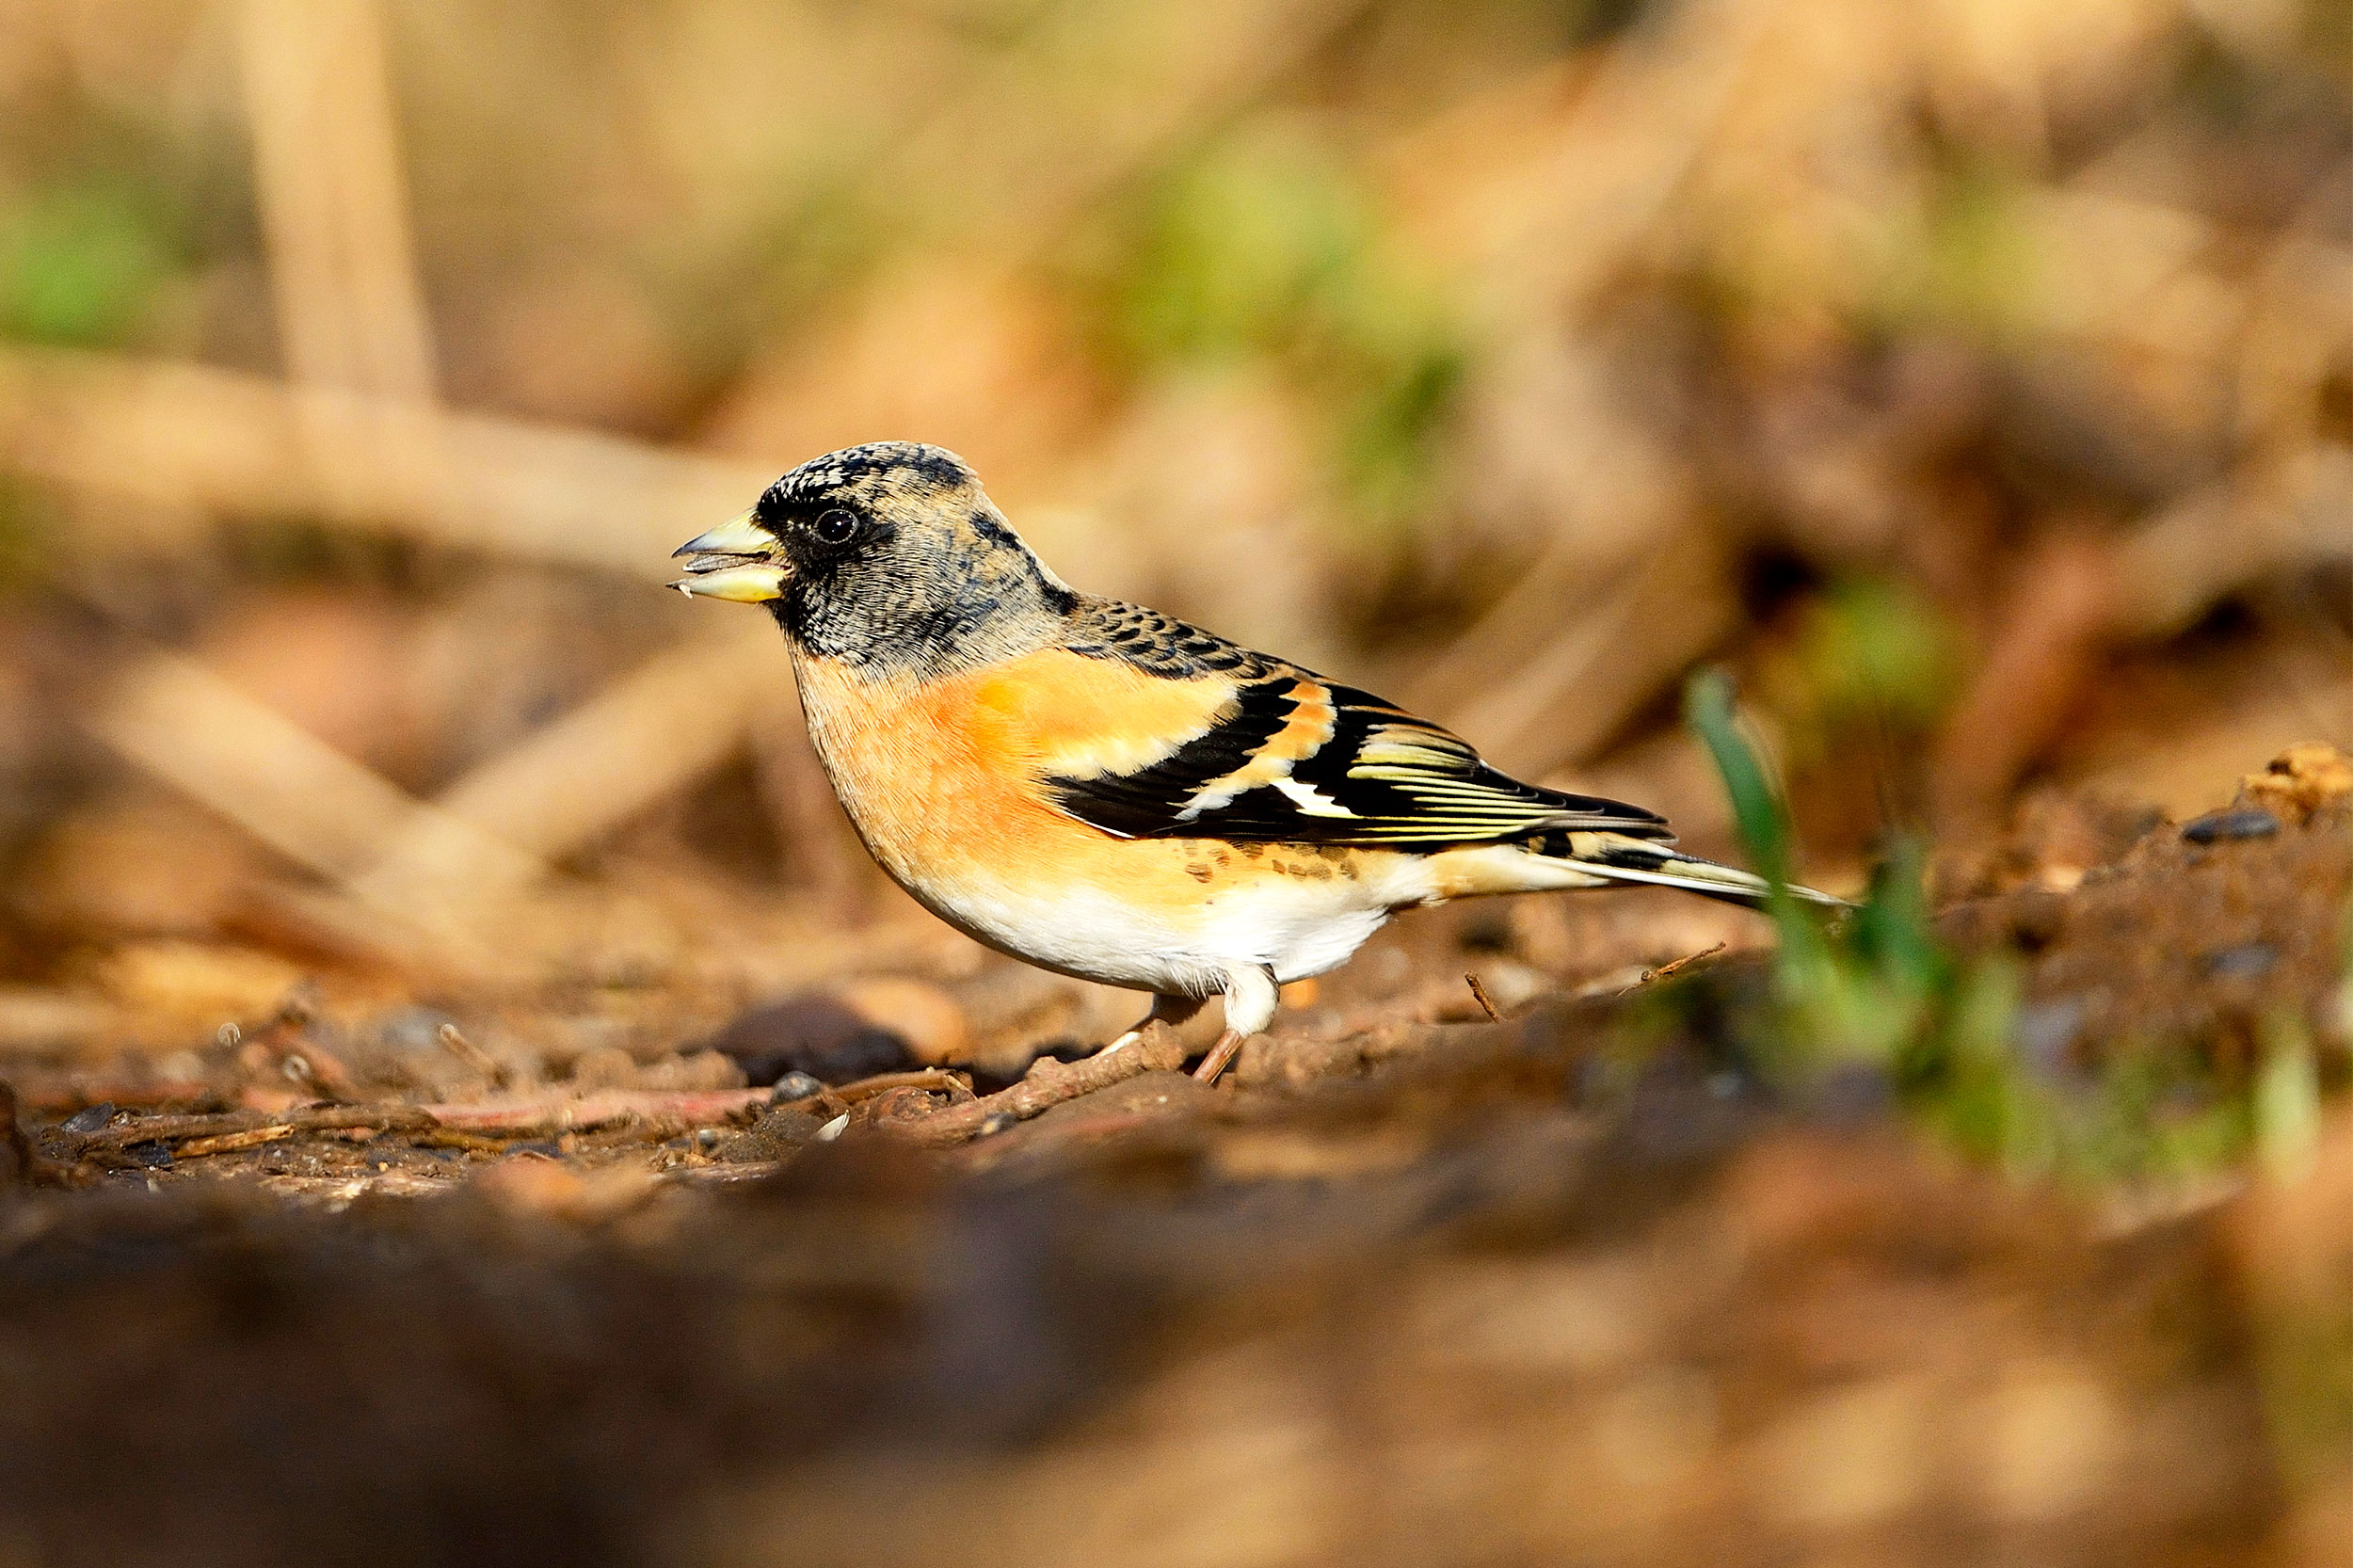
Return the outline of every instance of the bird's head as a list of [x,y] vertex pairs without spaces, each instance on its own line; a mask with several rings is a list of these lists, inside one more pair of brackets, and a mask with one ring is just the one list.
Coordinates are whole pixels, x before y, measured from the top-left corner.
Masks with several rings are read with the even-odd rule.
[[839,451],[803,464],[776,480],[750,509],[679,549],[688,575],[673,585],[688,595],[768,604],[790,637],[812,656],[867,667],[942,669],[981,663],[1042,644],[1048,620],[1067,613],[1077,600],[1010,529],[968,464],[944,449],[910,442],[876,442]]

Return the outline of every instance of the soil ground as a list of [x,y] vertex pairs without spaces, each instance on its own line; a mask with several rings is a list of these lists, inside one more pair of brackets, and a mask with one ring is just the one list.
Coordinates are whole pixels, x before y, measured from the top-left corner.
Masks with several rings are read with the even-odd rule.
[[[64,1064],[20,1078],[15,1185],[0,1223],[0,1561],[662,1562],[2305,1562],[2342,1561],[2353,1529],[2340,1425],[2353,1260],[2353,1126],[2338,1098],[2286,1176],[2246,1162],[2093,1185],[2005,1175],[1907,1126],[1897,1083],[1868,1068],[1779,1083],[1743,1056],[1733,1023],[1770,981],[1765,955],[1737,950],[1646,981],[1641,967],[1710,920],[1753,947],[1753,918],[1644,899],[1445,914],[1411,923],[1245,1053],[1225,1085],[1154,1070],[941,1148],[907,1131],[1016,1076],[943,1082],[806,1003],[715,1032],[729,1052],[574,1063],[565,1131],[445,1019],[341,1026],[304,1006],[198,1054],[205,1081],[133,1109],[77,1106],[115,1066]],[[2332,1017],[2353,836],[2341,811],[2174,823],[2056,801],[1956,885],[1938,927],[1953,950],[2018,965],[2021,1035],[2058,1093],[2087,1095],[2104,1063],[2163,1047],[2243,1079],[2278,1019]],[[1606,971],[1481,1016],[1461,973],[1518,986],[1564,940]],[[735,1090],[790,1060],[861,1082]]]

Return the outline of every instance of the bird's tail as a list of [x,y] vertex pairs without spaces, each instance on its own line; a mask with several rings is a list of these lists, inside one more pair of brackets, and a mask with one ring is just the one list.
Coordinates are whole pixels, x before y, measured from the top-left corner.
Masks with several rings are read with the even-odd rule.
[[[1572,831],[1547,835],[1536,847],[1539,854],[1574,862],[1577,869],[1617,883],[1668,887],[1753,908],[1770,898],[1769,883],[1752,872],[1681,853],[1666,844],[1623,834],[1604,831]],[[1786,890],[1796,899],[1836,908],[1848,907],[1847,901],[1790,883]]]

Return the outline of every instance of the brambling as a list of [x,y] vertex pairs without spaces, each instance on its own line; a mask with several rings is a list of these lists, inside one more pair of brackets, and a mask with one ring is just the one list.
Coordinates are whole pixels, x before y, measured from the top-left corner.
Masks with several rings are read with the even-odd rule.
[[1271,1022],[1280,985],[1339,967],[1397,911],[1470,896],[1625,885],[1661,885],[1751,904],[1768,896],[1760,877],[1679,853],[1662,817],[1640,808],[1526,784],[1487,766],[1465,740],[1377,696],[1141,607],[1074,591],[1017,537],[962,459],[935,446],[884,441],[813,459],[778,478],[745,513],[681,547],[687,595],[766,604],[784,632],[811,742],[850,821],[880,866],[924,907],[984,944],[1053,971],[1155,995],[1150,1014],[1108,1049],[1129,1044],[1154,1019],[1179,1022],[1222,995],[1225,1028],[1195,1074],[1213,1081],[1242,1041]]

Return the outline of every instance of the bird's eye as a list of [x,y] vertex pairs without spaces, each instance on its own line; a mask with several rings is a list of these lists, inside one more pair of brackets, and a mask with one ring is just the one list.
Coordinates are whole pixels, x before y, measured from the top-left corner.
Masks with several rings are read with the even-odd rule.
[[817,539],[828,545],[840,545],[849,542],[858,531],[858,520],[855,514],[843,508],[833,508],[821,513],[812,523],[812,531]]

